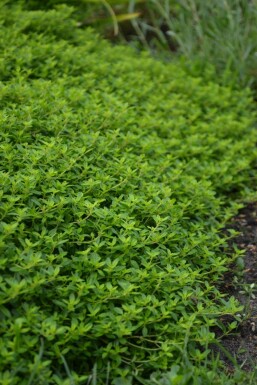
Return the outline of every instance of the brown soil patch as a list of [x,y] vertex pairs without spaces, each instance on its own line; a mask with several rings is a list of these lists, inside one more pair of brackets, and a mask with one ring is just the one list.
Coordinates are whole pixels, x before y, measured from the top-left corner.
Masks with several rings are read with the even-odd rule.
[[[257,364],[257,203],[249,205],[245,208],[234,218],[230,227],[240,232],[240,234],[233,241],[239,249],[245,249],[244,264],[242,275],[238,280],[240,284],[236,284],[234,280],[236,268],[235,268],[225,276],[225,292],[238,299],[241,304],[244,305],[244,310],[241,316],[242,320],[237,329],[227,336],[222,338],[222,331],[217,331],[216,335],[221,337],[220,343],[225,349],[235,360],[242,369],[249,370],[253,369]],[[221,358],[225,363],[229,371],[233,371],[235,365],[229,357],[219,348],[216,345],[213,349],[215,353],[219,353]],[[225,326],[233,320],[231,316],[221,320]],[[253,284],[256,285],[251,288],[248,286]],[[247,292],[247,285],[251,292]]]

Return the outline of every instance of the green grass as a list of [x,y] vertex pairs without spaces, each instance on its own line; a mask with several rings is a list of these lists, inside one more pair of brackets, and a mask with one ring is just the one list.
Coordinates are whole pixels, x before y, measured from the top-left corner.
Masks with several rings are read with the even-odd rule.
[[[1,3],[0,117],[1,158],[0,168],[1,198],[0,245],[1,249],[0,310],[0,384],[8,385],[93,384],[188,384],[239,383],[235,376],[231,379],[221,370],[219,361],[212,361],[208,345],[216,341],[212,329],[221,315],[239,312],[240,308],[233,298],[226,298],[216,288],[230,261],[236,258],[223,251],[227,243],[220,230],[239,206],[238,202],[249,197],[255,176],[256,146],[255,116],[250,92],[218,85],[207,78],[188,75],[179,61],[170,64],[154,61],[147,53],[137,54],[127,47],[114,47],[97,37],[95,31],[78,29],[71,10],[64,6],[48,11],[22,11],[16,2]],[[237,375],[244,379],[245,374],[239,370]]]

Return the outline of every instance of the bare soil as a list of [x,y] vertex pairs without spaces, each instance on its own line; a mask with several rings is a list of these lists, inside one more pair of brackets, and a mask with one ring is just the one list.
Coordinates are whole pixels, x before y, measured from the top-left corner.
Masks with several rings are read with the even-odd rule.
[[[222,331],[216,331],[216,335],[221,337],[220,343],[233,358],[241,368],[248,371],[253,369],[257,364],[257,203],[250,204],[245,208],[233,219],[232,223],[229,227],[241,232],[232,242],[240,249],[246,249],[245,257],[243,257],[244,263],[242,274],[239,279],[239,284],[235,284],[234,278],[238,269],[232,266],[230,271],[225,277],[223,291],[236,298],[244,306],[244,310],[241,316],[242,320],[236,330],[225,337],[222,337]],[[221,358],[226,364],[228,371],[234,371],[235,364],[231,358],[229,358],[227,353],[225,354],[223,350],[215,346],[213,349],[215,353],[219,353]],[[255,284],[252,294],[246,293],[245,284]],[[233,321],[233,317],[225,317],[220,321],[225,325]]]

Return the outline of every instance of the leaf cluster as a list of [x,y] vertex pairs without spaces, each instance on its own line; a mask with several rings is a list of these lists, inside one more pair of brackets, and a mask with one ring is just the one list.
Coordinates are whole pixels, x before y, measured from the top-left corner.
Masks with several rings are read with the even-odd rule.
[[0,288],[0,383],[5,385],[50,384],[84,384],[96,378],[99,384],[140,375],[147,376],[156,370],[167,370],[172,363],[202,362],[208,355],[208,344],[215,339],[210,329],[219,315],[239,311],[238,304],[232,299],[226,300],[215,286],[230,260],[220,249],[227,244],[218,232],[239,205],[230,203],[231,198],[247,192],[244,186],[249,180],[256,157],[256,135],[249,91],[235,91],[187,74],[178,63],[167,64],[155,61],[146,54],[139,55],[127,47],[113,47],[97,37],[94,31],[78,29],[70,8],[63,5],[50,10],[22,10],[18,3],[2,2],[0,14],[2,27],[0,31],[1,58],[0,67],[0,181],[1,185],[0,226],[1,269]]

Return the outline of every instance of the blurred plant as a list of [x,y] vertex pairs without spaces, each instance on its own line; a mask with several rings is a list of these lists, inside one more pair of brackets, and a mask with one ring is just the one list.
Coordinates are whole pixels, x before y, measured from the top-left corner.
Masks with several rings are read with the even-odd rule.
[[142,48],[149,50],[160,57],[170,58],[179,55],[185,58],[189,66],[194,65],[194,72],[197,68],[198,75],[213,65],[215,69],[212,74],[216,81],[222,82],[230,85],[249,86],[256,90],[257,84],[257,0],[218,0],[214,2],[202,0],[47,0],[43,2],[36,0],[22,0],[26,9],[48,9],[64,3],[74,6],[74,13],[80,27],[92,26],[103,35],[108,38],[128,41]]
[[[190,60],[197,59],[201,72],[209,63],[214,64],[218,77],[221,72],[229,73],[226,80],[231,83],[237,81],[244,86],[256,86],[257,64],[257,1],[241,0],[220,0],[213,2],[202,0],[146,0],[143,6],[142,17],[131,21],[141,43],[152,50],[175,51],[183,55]],[[129,11],[133,13],[137,4],[134,0],[129,1]],[[231,69],[235,76],[231,78]]]
[[[134,20],[140,16],[140,12],[137,11],[131,12],[128,11],[129,7],[129,0],[87,0],[84,2],[88,5],[87,10],[87,14],[83,21],[79,24],[80,26],[87,25],[92,25],[98,29],[106,34],[109,34],[111,30],[114,36],[118,35],[120,31],[119,24],[125,22]],[[146,0],[136,0],[136,3],[141,3]]]

